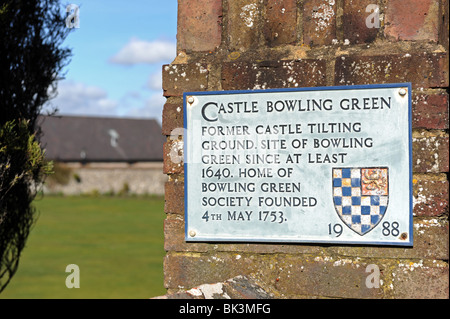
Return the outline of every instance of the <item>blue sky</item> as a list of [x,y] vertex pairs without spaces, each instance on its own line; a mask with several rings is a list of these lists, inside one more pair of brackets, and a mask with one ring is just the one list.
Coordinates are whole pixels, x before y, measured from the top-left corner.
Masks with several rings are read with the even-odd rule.
[[58,82],[58,95],[51,101],[51,105],[58,108],[58,114],[75,115],[136,117],[161,119],[162,107],[166,98],[162,97],[161,80],[161,65],[172,62],[176,54],[176,36],[177,0],[158,1],[154,0],[86,0],[69,2],[79,6],[79,28],[75,28],[69,35],[64,44],[72,49],[71,62],[65,70],[65,79]]

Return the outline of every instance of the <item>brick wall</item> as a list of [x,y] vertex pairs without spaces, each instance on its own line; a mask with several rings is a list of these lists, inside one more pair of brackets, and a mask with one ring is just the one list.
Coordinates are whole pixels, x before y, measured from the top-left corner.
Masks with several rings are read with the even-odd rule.
[[[164,262],[165,286],[170,292],[225,280],[238,275],[252,276],[263,288],[277,298],[345,297],[356,298],[449,298],[448,242],[449,146],[448,96],[449,78],[448,36],[449,4],[447,0],[178,0],[178,55],[170,65],[163,66],[163,88],[167,101],[164,107],[162,132],[166,135],[164,171],[170,177],[165,187],[165,248],[167,252]],[[182,162],[171,161],[170,153],[182,155],[182,131],[176,129],[183,127],[182,93],[186,91],[257,89],[387,83],[411,82],[413,89],[413,158],[414,248],[288,244],[263,244],[185,243],[184,238],[184,178]],[[367,288],[365,282],[368,275],[366,266],[376,264],[381,272],[380,288]],[[379,7],[378,20],[375,10],[367,10],[369,4]],[[367,28],[366,19],[373,27]]]

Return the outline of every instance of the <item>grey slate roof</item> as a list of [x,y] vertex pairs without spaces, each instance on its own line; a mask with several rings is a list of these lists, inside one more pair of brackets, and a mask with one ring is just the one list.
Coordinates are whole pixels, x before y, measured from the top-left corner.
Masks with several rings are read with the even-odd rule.
[[46,159],[65,162],[74,161],[97,162],[127,162],[150,161],[163,161],[163,144],[165,140],[161,133],[161,127],[155,119],[132,119],[72,116],[40,116],[37,122],[41,127],[40,143],[46,151]]

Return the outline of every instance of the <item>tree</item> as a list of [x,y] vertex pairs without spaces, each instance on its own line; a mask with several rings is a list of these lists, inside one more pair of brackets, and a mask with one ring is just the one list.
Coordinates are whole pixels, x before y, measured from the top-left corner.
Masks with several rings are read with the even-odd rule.
[[6,287],[17,270],[21,253],[25,246],[26,240],[37,217],[36,210],[31,204],[51,167],[45,160],[43,152],[37,140],[40,132],[37,120],[44,104],[52,98],[51,92],[56,92],[56,85],[63,68],[67,65],[71,53],[70,49],[61,47],[70,30],[65,24],[65,13],[58,0],[0,0],[0,203],[0,292]]

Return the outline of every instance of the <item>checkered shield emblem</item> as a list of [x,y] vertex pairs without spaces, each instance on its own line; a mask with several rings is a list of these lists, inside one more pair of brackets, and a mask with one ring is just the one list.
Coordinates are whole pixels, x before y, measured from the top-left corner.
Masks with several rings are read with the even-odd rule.
[[332,168],[333,197],[334,205],[337,213],[342,221],[351,229],[362,236],[369,232],[379,224],[386,212],[388,204],[389,192],[388,184],[389,180],[388,167],[378,167],[374,168]]

